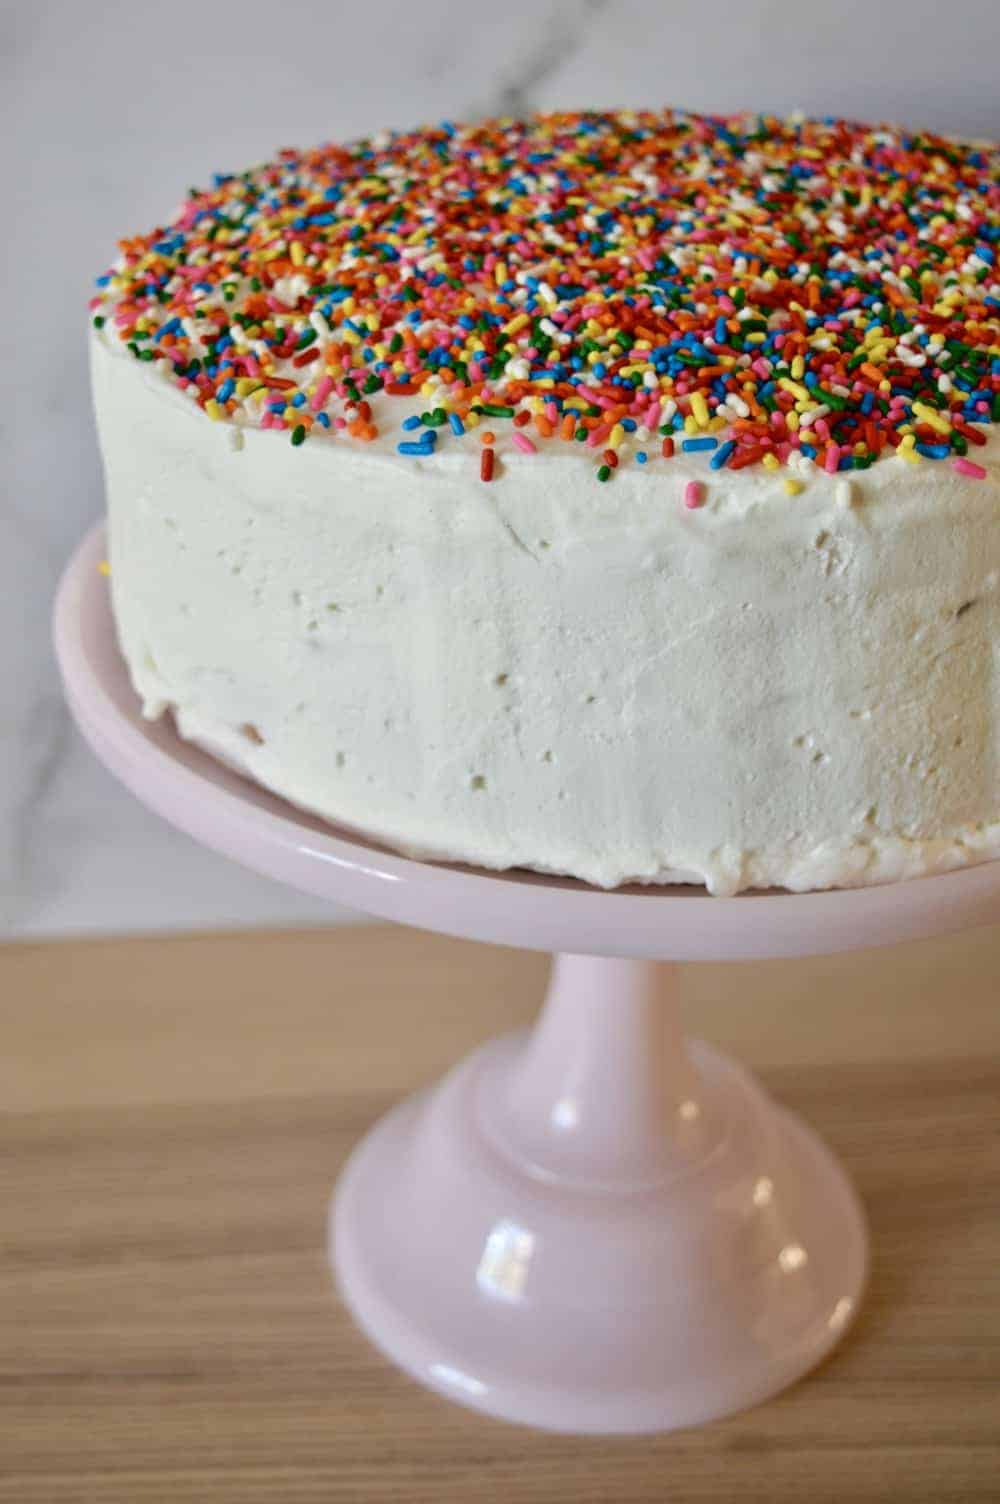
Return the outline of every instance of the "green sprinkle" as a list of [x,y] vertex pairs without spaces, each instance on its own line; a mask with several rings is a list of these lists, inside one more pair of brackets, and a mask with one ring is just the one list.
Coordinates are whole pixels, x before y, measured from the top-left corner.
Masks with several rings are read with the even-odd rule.
[[601,482],[606,482],[610,479],[611,473],[611,466],[604,464],[599,467],[597,474],[597,479]]
[[515,407],[497,404],[481,404],[479,411],[483,414],[492,417],[513,417],[515,413]]
[[297,424],[293,429],[291,435],[291,444],[296,447],[301,445],[305,441],[306,433],[305,427],[301,424]]

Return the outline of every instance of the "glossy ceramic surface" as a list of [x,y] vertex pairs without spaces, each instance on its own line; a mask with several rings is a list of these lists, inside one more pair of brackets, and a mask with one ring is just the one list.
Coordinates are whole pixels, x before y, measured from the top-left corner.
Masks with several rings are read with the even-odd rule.
[[781,1389],[820,1360],[839,1339],[856,1311],[865,1278],[867,1242],[862,1214],[848,1180],[828,1152],[801,1122],[778,1109],[742,1070],[701,1044],[685,1049],[678,1032],[673,966],[561,956],[541,1021],[532,1034],[495,1041],[455,1069],[435,1091],[397,1107],[363,1141],[343,1175],[331,1215],[332,1250],[344,1298],[373,1340],[415,1377],[462,1403],[510,1420],[575,1432],[642,1432],[691,1425],[746,1407]]
[[1000,863],[884,888],[807,895],[765,894],[717,900],[692,887],[601,892],[572,881],[411,861],[294,809],[179,739],[170,721],[143,722],[115,641],[106,581],[98,572],[104,536],[95,528],[65,573],[56,605],[56,644],[70,706],[93,749],[138,797],[196,838],[275,878],[391,919],[474,938],[561,951],[540,1023],[531,1034],[493,1042],[454,1070],[438,1088],[395,1109],[368,1135],[348,1163],[331,1210],[331,1251],[344,1299],[378,1346],[422,1381],[468,1405],[504,1418],[570,1431],[629,1432],[689,1425],[734,1411],[772,1394],[820,1360],[842,1335],[857,1308],[867,1265],[863,1215],[841,1168],[804,1125],[783,1111],[736,1065],[679,1035],[675,969],[652,960],[796,955],[883,943],[1000,918]]

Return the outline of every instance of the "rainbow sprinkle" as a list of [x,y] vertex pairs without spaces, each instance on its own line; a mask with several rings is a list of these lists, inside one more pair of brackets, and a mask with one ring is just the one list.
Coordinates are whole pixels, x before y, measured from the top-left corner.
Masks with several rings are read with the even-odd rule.
[[[399,454],[432,460],[440,443],[465,444],[487,417],[524,456],[561,442],[595,451],[597,479],[607,482],[634,453],[649,473],[678,452],[701,455],[713,471],[809,461],[831,475],[864,468],[892,453],[913,464],[948,458],[962,476],[986,473],[964,455],[985,440],[979,424],[1000,421],[1000,150],[887,127],[759,116],[712,118],[670,111],[560,114],[429,129],[279,154],[276,160],[193,193],[169,225],[121,242],[121,261],[99,281],[93,321],[191,395],[211,419],[284,431],[296,448],[309,440],[371,442],[385,426],[400,426]],[[479,460],[483,480],[494,477],[494,433]]]

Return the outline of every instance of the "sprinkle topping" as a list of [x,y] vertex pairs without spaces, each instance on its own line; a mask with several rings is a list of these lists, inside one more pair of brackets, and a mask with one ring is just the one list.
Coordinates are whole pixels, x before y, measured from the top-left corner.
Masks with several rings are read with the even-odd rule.
[[962,476],[984,469],[960,460],[985,438],[978,424],[1000,421],[1000,150],[886,127],[756,116],[716,118],[669,111],[561,114],[428,129],[279,154],[276,160],[193,193],[168,226],[122,241],[119,264],[99,280],[93,320],[192,397],[211,419],[286,431],[295,447],[320,435],[362,444],[389,430],[401,454],[431,462],[441,442],[479,452],[482,479],[492,479],[494,450],[473,441],[481,421],[526,458],[552,443],[580,444],[604,482],[634,456],[651,472],[678,453],[703,457],[708,471],[809,462],[833,475],[895,453],[912,464],[949,458]]

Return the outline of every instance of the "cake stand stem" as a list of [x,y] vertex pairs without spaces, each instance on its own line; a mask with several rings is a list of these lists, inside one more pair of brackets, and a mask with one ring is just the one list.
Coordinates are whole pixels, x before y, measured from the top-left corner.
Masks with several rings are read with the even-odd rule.
[[400,1105],[374,1128],[354,1153],[338,1186],[331,1223],[332,1251],[342,1293],[357,1319],[384,1351],[426,1384],[489,1414],[564,1431],[619,1432],[667,1429],[729,1413],[774,1393],[816,1363],[840,1337],[856,1307],[865,1274],[866,1238],[862,1213],[842,1170],[807,1127],[777,1107],[745,1071],[699,1042],[684,1043],[679,1020],[677,972],[668,964],[559,955],[536,1028],[493,1041],[453,1069],[440,1085]]
[[556,957],[543,1011],[533,1031],[509,1061],[507,1081],[481,1097],[481,1110],[492,1137],[525,1164],[548,1177],[576,1184],[630,1185],[699,1160],[723,1128],[684,1043],[681,1026],[678,967],[668,963],[562,954]]

